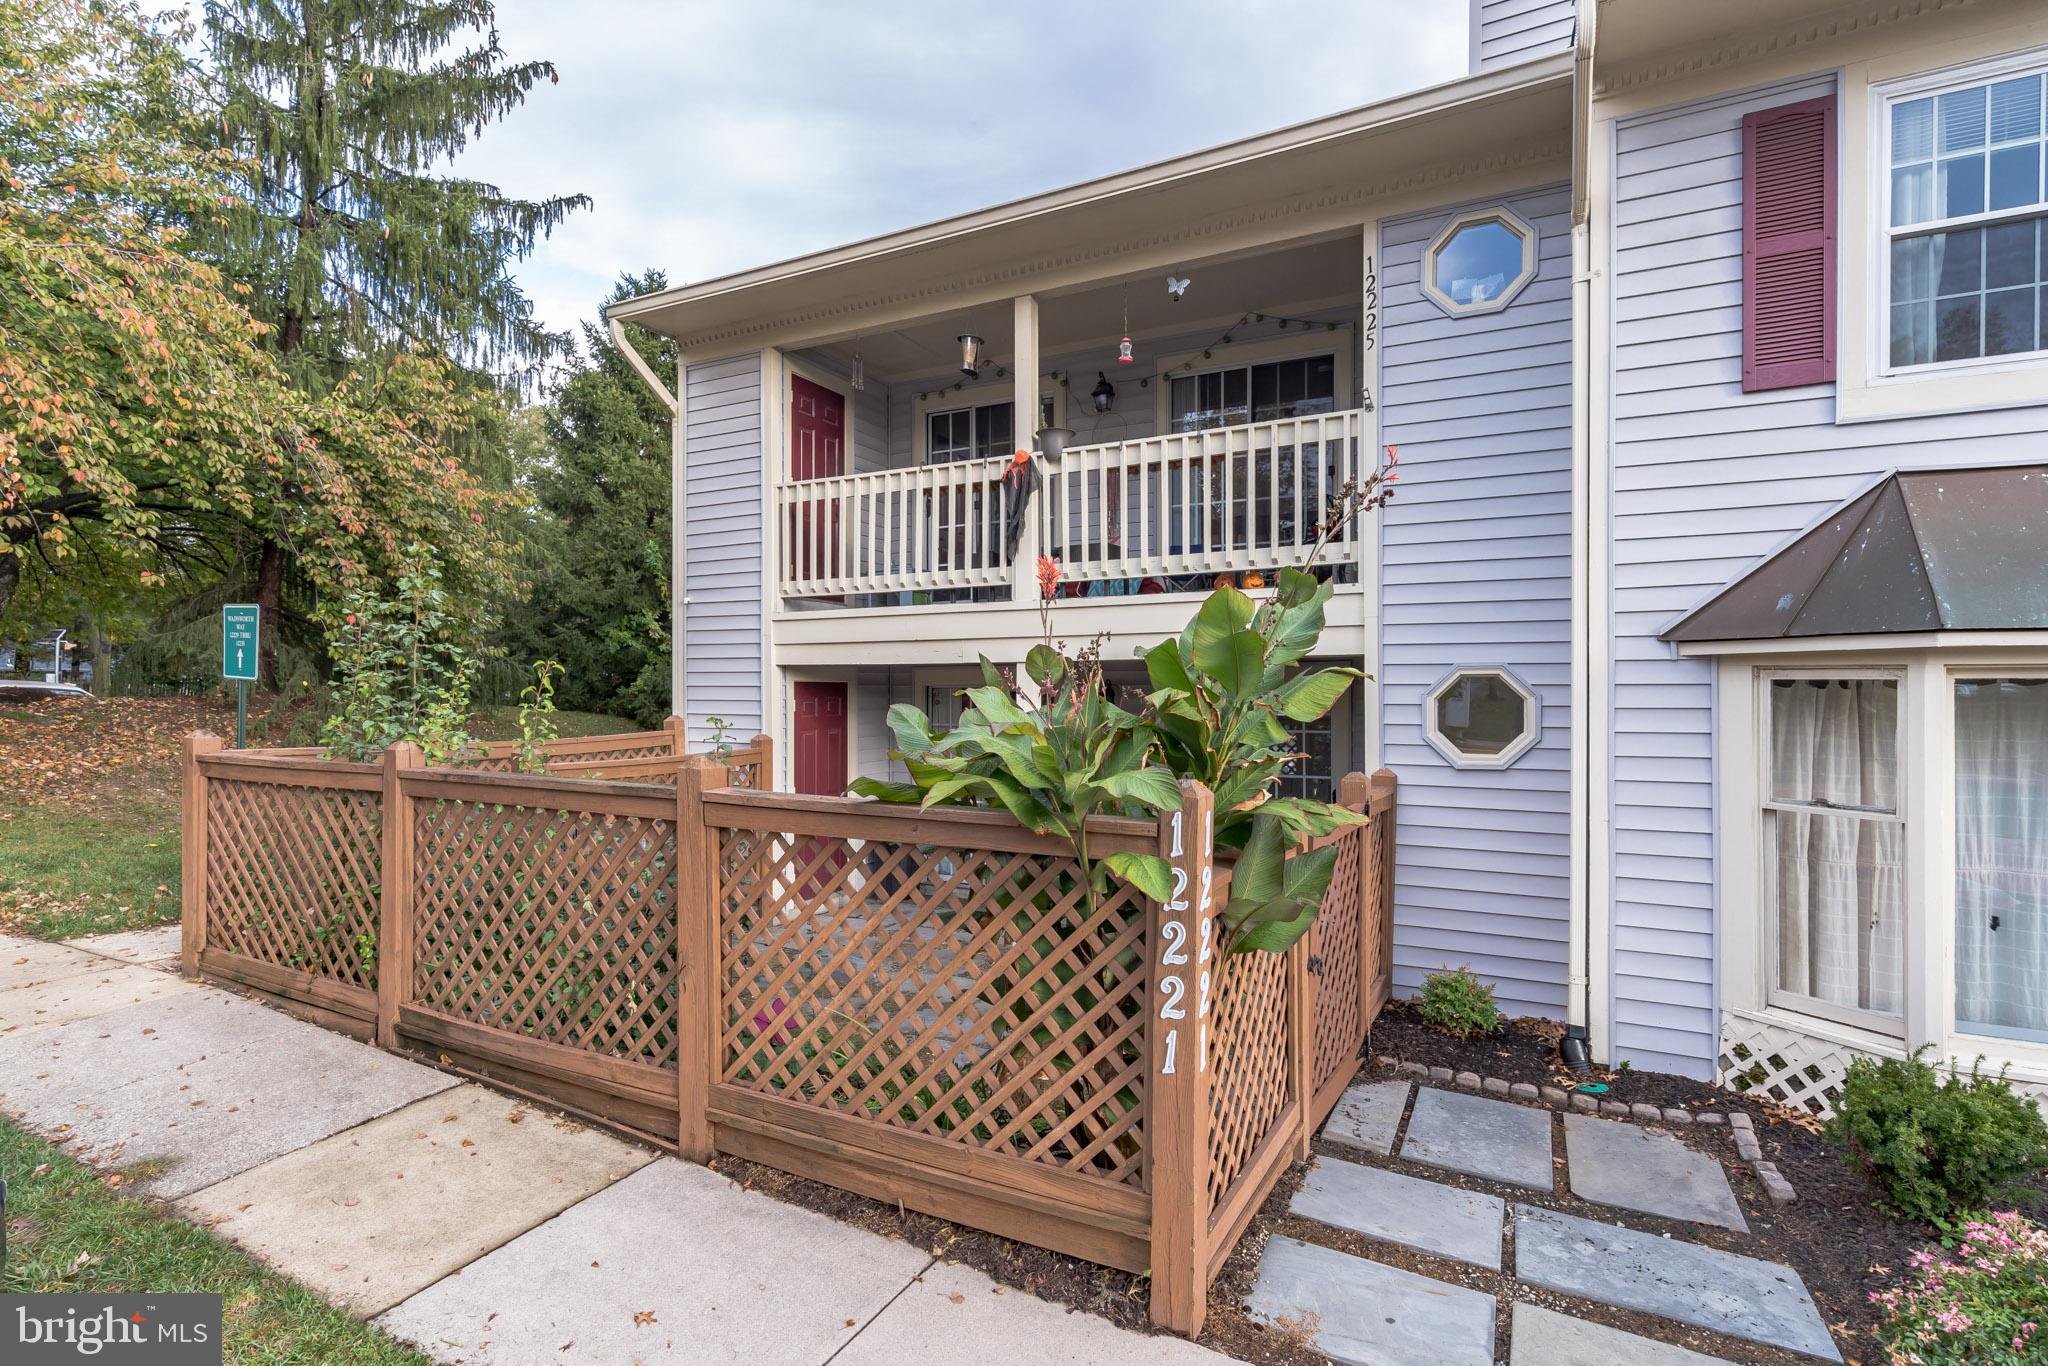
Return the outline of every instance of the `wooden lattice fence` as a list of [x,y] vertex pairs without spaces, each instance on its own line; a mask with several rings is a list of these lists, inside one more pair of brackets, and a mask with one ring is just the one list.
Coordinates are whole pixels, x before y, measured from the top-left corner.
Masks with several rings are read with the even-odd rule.
[[[1386,990],[1394,794],[1392,774],[1347,777],[1342,798],[1374,819],[1340,832],[1336,874],[1313,931],[1285,955],[1215,953],[1230,872],[1206,846],[1210,795],[1190,782],[1170,819],[1092,823],[1090,853],[1160,852],[1186,893],[1157,904],[1120,886],[1092,894],[1066,841],[1032,834],[999,812],[912,808],[764,791],[772,753],[765,740],[723,760],[665,754],[667,783],[420,766],[416,749],[397,745],[378,766],[228,751],[196,736],[186,761],[186,969],[251,985],[332,1024],[670,1145],[695,1160],[726,1152],[1090,1260],[1151,1275],[1154,1318],[1186,1333],[1200,1331],[1208,1286],[1259,1205],[1343,1091]],[[651,757],[606,753],[589,763],[639,765]]]

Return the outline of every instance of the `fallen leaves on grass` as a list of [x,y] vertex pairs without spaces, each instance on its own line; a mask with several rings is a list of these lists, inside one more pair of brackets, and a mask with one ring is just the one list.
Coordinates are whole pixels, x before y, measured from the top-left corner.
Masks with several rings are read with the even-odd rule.
[[88,800],[104,795],[109,787],[175,785],[184,735],[196,730],[232,734],[232,709],[224,702],[209,698],[59,699],[29,707],[11,706],[0,712],[0,764],[7,771],[7,796],[30,804],[56,800]]

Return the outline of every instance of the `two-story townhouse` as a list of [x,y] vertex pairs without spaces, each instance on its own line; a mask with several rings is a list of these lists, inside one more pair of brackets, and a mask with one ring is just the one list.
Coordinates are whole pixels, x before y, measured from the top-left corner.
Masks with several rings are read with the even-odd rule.
[[[1321,653],[1373,675],[1325,725],[1304,732],[1293,784],[1322,792],[1345,770],[1390,766],[1400,777],[1394,986],[1470,963],[1514,1012],[1565,1018],[1597,1058],[1700,1075],[1758,1072],[1789,1099],[1821,1098],[1853,1050],[1985,1052],[2048,1079],[2048,690],[2048,566],[2040,465],[2048,462],[2048,242],[2042,242],[2048,17],[2037,0],[1728,0],[1472,0],[1472,72],[1460,80],[1207,151],[618,306],[609,320],[674,337],[684,357],[675,410],[676,709],[700,745],[723,723],[777,738],[782,787],[821,793],[890,769],[886,709],[907,702],[945,720],[978,655],[1014,665],[1039,635],[1039,557],[1059,564],[1056,630],[1071,642],[1104,635],[1120,681],[1139,683],[1135,652],[1177,631],[1211,583],[1255,586],[1308,553],[1327,494],[1399,446],[1400,494],[1326,557],[1337,592]],[[1031,479],[1004,479],[1017,449],[1033,451]]]

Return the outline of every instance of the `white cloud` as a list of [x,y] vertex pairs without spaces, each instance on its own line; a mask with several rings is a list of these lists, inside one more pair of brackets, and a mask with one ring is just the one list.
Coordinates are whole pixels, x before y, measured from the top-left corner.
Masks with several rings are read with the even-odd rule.
[[581,191],[594,199],[517,271],[548,325],[568,328],[589,317],[617,274],[660,266],[676,281],[713,276],[1089,178],[1374,100],[1461,74],[1466,54],[1465,5],[1447,0],[1418,4],[1379,0],[1181,0],[1171,6],[1081,3],[988,6],[930,1],[857,5],[827,0],[752,0],[748,3],[499,0],[498,24],[508,57],[552,59],[562,76],[472,145],[457,167],[526,197]]

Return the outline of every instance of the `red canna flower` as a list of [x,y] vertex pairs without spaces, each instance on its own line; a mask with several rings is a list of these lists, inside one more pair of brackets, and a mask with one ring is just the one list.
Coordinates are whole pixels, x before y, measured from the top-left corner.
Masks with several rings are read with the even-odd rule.
[[1389,466],[1397,465],[1399,460],[1398,449],[1394,444],[1385,445],[1386,459],[1385,463]]
[[1061,568],[1059,562],[1050,556],[1042,555],[1038,559],[1037,576],[1042,598],[1049,600],[1055,596],[1061,579]]

